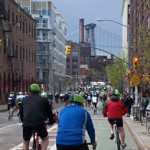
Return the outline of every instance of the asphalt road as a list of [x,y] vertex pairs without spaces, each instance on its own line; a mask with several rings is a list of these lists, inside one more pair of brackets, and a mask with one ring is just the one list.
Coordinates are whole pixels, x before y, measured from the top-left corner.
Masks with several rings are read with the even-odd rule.
[[[17,115],[17,114],[15,111],[13,121],[10,121],[9,123],[7,116],[8,116],[7,112],[1,112],[0,119],[0,150],[21,150],[22,148],[22,127],[21,123],[19,123]],[[117,148],[114,140],[110,140],[109,138],[110,136],[110,132],[109,125],[107,121],[107,118],[103,118],[101,114],[101,104],[99,103],[98,107],[98,111],[96,115],[93,114],[93,111],[91,107],[86,107],[86,108],[90,113],[93,120],[94,125],[96,133],[97,146],[97,150],[116,150]],[[57,129],[57,124],[54,125],[48,128],[49,136],[50,136],[48,150],[56,150],[55,140]],[[134,141],[134,140],[126,127],[125,126],[126,134],[126,140],[127,146],[126,150],[136,150],[138,149]],[[58,108],[63,106],[62,104],[58,104]],[[87,139],[88,143],[89,141],[89,139],[86,133]],[[90,150],[92,150],[92,146],[89,146]],[[130,119],[128,118],[123,118],[126,119]]]

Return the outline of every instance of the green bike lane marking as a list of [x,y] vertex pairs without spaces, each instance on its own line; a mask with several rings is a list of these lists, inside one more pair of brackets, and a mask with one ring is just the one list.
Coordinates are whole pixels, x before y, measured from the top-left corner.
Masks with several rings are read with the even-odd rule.
[[[100,118],[102,119],[94,119],[93,121],[95,129],[96,136],[97,146],[97,150],[117,150],[117,146],[114,140],[111,140],[109,139],[110,135],[110,128],[108,122],[106,118],[104,119]],[[138,149],[131,135],[126,127],[125,126],[126,140],[127,146],[125,150],[138,150]],[[88,136],[86,135],[87,142],[89,142],[90,141]],[[89,146],[90,150],[92,150],[92,146]]]

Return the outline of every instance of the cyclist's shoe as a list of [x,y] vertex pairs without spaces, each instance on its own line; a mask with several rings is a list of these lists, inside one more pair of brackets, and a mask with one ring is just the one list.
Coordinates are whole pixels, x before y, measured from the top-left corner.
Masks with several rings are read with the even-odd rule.
[[111,134],[110,139],[111,140],[115,139],[114,138],[114,134]]
[[125,149],[127,146],[127,144],[123,144],[121,145],[122,149]]

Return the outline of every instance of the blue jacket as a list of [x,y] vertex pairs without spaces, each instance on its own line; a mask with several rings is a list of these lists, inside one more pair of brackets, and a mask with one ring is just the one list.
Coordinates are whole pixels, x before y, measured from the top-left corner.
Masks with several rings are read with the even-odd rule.
[[84,143],[85,139],[85,131],[87,130],[89,136],[91,141],[91,143],[95,142],[95,130],[90,116],[88,112],[83,107],[76,105],[78,104],[72,103],[62,109],[59,113],[58,120],[58,129],[56,139],[56,144],[67,145],[80,145]]

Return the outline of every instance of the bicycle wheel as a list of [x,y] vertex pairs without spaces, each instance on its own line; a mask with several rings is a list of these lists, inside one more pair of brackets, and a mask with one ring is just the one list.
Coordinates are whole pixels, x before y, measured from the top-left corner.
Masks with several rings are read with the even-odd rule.
[[38,148],[38,150],[41,150],[41,145],[39,143]]
[[143,116],[141,116],[141,125],[144,126],[145,122],[145,117]]
[[13,120],[13,112],[12,108],[10,108],[9,113],[9,115],[8,120],[11,121]]
[[119,135],[119,131],[116,129],[117,130],[116,133],[116,138],[117,150],[121,150],[121,143]]
[[32,150],[36,150],[36,140],[34,139],[33,141]]
[[147,133],[150,134],[150,125],[148,125],[147,129]]

